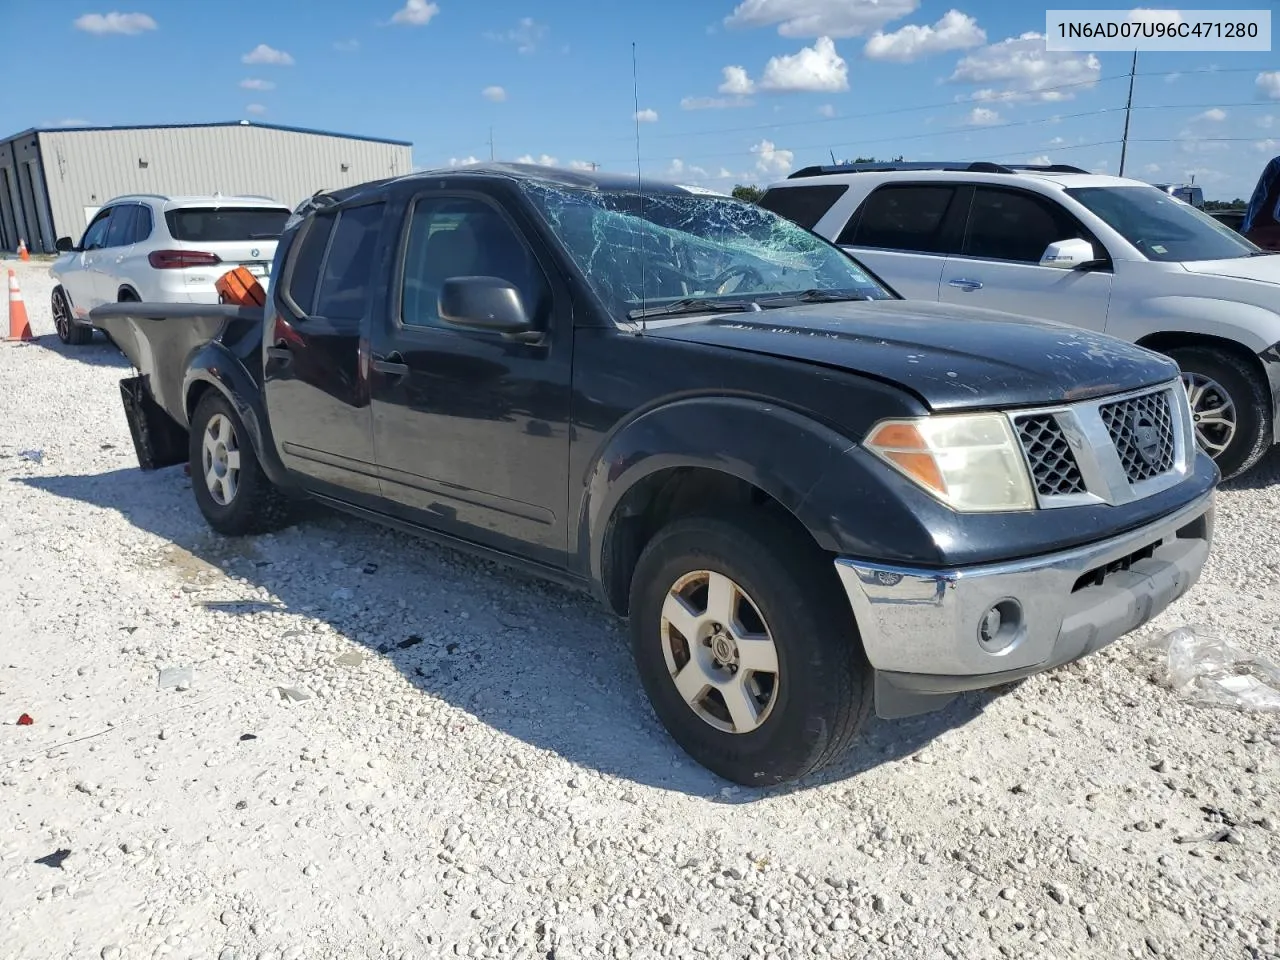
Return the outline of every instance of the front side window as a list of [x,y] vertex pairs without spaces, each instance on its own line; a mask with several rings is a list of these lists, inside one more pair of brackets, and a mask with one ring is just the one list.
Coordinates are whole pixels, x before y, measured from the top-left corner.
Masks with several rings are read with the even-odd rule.
[[1253,255],[1259,248],[1209,215],[1151,186],[1071,187],[1065,192],[1092,212],[1128,241],[1149,260],[1168,262],[1186,262],[1238,258]]
[[364,315],[376,248],[386,203],[379,202],[344,210],[339,215],[321,276],[315,314],[330,319],[359,320]]
[[887,299],[895,296],[841,250],[789,220],[759,206],[718,196],[667,192],[643,194],[633,190],[593,190],[529,180],[521,186],[602,302],[617,320],[639,309],[694,297],[700,303],[717,298],[760,303],[803,294],[834,299]]
[[433,327],[446,326],[438,314],[439,297],[446,280],[466,276],[496,277],[512,284],[519,292],[527,315],[537,323],[550,297],[545,277],[525,242],[495,208],[478,199],[459,197],[436,197],[419,199],[414,206],[406,247],[401,294],[401,320],[405,326]]
[[965,256],[1028,263],[1039,263],[1049,245],[1069,239],[1087,239],[1079,225],[1058,205],[1044,198],[1027,192],[978,186],[974,194],[963,252]]
[[110,224],[110,220],[113,210],[109,208],[98,213],[87,229],[82,239],[80,246],[83,251],[89,251],[104,247]]
[[842,245],[925,253],[948,253],[947,240],[944,233],[948,213],[957,196],[957,187],[948,185],[887,185],[877,189],[867,198],[836,241]]

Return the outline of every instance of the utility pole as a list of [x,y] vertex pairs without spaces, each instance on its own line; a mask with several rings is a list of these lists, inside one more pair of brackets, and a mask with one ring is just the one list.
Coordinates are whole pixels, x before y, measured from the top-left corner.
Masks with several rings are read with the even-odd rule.
[[491,125],[489,136],[490,158],[492,162],[495,158],[493,128]]
[[1120,162],[1119,176],[1123,177],[1125,173],[1125,168],[1130,124],[1130,120],[1133,98],[1134,82],[1136,74],[1137,50],[1135,49],[1132,60],[1128,97],[1125,110],[1125,119]]

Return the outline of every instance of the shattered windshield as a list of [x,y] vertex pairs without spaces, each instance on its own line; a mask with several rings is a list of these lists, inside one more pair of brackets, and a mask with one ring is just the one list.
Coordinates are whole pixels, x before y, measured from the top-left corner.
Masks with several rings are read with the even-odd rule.
[[591,190],[527,181],[522,185],[596,292],[615,317],[781,306],[807,301],[834,299],[890,299],[896,297],[846,254],[783,217],[751,204],[715,195]]

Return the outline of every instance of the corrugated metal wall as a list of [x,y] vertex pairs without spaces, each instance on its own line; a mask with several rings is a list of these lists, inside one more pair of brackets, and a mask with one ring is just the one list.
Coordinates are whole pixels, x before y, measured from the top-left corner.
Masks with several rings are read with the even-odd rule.
[[261,194],[293,206],[319,189],[331,189],[412,172],[412,150],[409,146],[244,125],[226,126],[67,131],[43,131],[38,134],[56,234],[78,240],[86,225],[86,213],[117,196],[129,193],[151,193],[171,195]]

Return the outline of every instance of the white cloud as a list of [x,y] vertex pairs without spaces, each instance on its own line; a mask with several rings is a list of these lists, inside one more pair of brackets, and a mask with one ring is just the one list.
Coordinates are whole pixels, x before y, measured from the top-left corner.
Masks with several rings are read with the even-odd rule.
[[425,26],[439,11],[438,4],[424,0],[406,0],[405,6],[395,13],[391,19],[391,23],[415,26]]
[[1056,136],[1049,141],[1049,146],[1059,146],[1064,145],[1067,143],[1066,139],[1060,136]]
[[1270,138],[1253,143],[1255,150],[1266,153],[1270,153],[1280,148],[1280,140]]
[[496,103],[505,102],[507,98],[507,94],[504,87],[493,85],[482,89],[481,94],[484,98]]
[[287,66],[295,64],[292,56],[286,52],[275,49],[266,44],[260,44],[250,52],[242,56],[242,62],[246,64],[263,64]]
[[[980,92],[988,99],[1032,99],[1046,102],[1071,99],[1078,88],[1095,84],[1100,77],[1101,63],[1094,53],[1047,51],[1044,36],[1038,33],[1030,32],[984,47],[962,58],[949,78],[950,83],[1004,84],[1003,90],[984,89]],[[1079,86],[1075,88],[1055,89],[1069,84]]]
[[273,82],[265,80],[253,78],[248,78],[240,82],[239,87],[247,90],[268,91],[274,89],[275,85]]
[[683,110],[723,109],[749,107],[754,105],[754,101],[743,97],[683,97],[680,104]]
[[593,171],[597,168],[597,164],[589,161],[575,160],[569,161],[569,168],[574,170],[588,172]]
[[818,113],[825,118],[834,118],[836,115],[836,110],[834,106],[830,104],[825,104],[818,107]]
[[1184,129],[1176,136],[1180,151],[1189,154],[1223,152],[1231,149],[1231,144],[1215,140],[1207,140],[1194,130]]
[[1277,124],[1277,118],[1273,115],[1265,115],[1257,119],[1256,124],[1259,127],[1263,129],[1270,129]]
[[351,39],[336,41],[333,45],[334,49],[340,52],[344,52],[349,53],[358,51],[360,48],[360,43],[358,39],[352,38]]
[[1150,163],[1145,166],[1144,171],[1146,174],[1154,176],[1159,174],[1162,169],[1160,165],[1155,163]]
[[974,18],[952,8],[932,26],[906,25],[891,33],[875,32],[864,46],[864,54],[868,59],[900,62],[911,62],[933,54],[975,47],[985,44],[987,37]]
[[965,124],[971,126],[988,126],[998,124],[1001,118],[997,111],[983,107],[974,107],[966,117]]
[[156,21],[148,15],[140,13],[126,13],[113,12],[106,14],[86,14],[79,17],[73,22],[74,28],[97,35],[114,34],[135,35],[146,31],[158,29]]
[[646,108],[633,114],[633,120],[646,123],[654,123],[659,120],[659,116],[658,112],[650,108]]
[[1280,99],[1280,71],[1260,72],[1256,78],[1256,84],[1259,94],[1270,99]]
[[670,165],[664,173],[666,179],[707,179],[708,173],[704,168],[694,165],[689,165],[677,158],[672,161]]
[[774,92],[839,92],[848,90],[848,68],[846,62],[838,54],[831,38],[824,36],[818,38],[813,47],[803,48],[795,54],[772,57],[766,65],[759,86],[759,90]]
[[778,149],[773,142],[763,138],[762,141],[750,148],[752,153],[757,155],[756,166],[761,173],[774,176],[784,176],[791,171],[794,161],[794,155],[793,151]]
[[1220,108],[1212,108],[1192,117],[1191,122],[1221,122],[1227,119],[1227,113]]
[[1046,166],[1051,164],[1052,162],[1049,156],[1044,154],[1042,154],[1032,158],[1028,162],[1029,164],[1035,166]]
[[66,118],[57,121],[56,126],[63,127],[84,127],[90,125],[90,121],[79,118]]
[[246,112],[255,115],[262,115],[266,113],[267,109],[264,105],[256,103],[252,103],[246,106]]
[[516,27],[500,32],[490,32],[485,34],[485,38],[498,42],[512,43],[516,46],[519,53],[526,54],[534,52],[541,41],[546,37],[549,28],[545,25],[538,23],[532,18],[527,17],[521,19]]
[[743,0],[724,21],[728,27],[756,28],[777,25],[779,35],[792,38],[843,37],[859,36],[914,13],[919,8],[919,0]]
[[517,158],[517,163],[553,167],[558,165],[557,159],[544,153],[540,157],[535,159],[532,155],[527,154]]
[[451,158],[448,162],[449,167],[467,166],[477,164],[481,162],[479,159],[474,156],[469,156],[464,158]]
[[735,96],[751,95],[754,91],[754,84],[744,67],[738,66],[725,66],[722,71],[724,79],[718,88],[719,93]]

